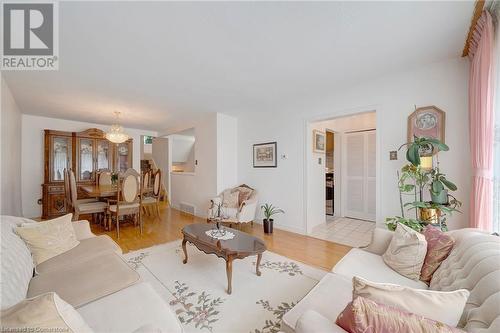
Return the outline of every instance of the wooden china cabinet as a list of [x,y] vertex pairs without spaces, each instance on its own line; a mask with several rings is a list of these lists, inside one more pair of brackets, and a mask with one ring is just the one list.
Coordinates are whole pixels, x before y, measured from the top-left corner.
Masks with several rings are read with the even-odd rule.
[[[117,172],[123,172],[132,167],[132,150],[133,142],[132,138],[121,144],[115,144],[107,140],[103,131],[93,128],[82,132],[65,132],[45,129],[44,151],[45,159],[44,182],[42,186],[42,218],[46,219],[63,215],[67,213],[65,200],[63,172],[65,168],[70,168],[74,171],[78,187],[79,185],[95,183],[96,172],[106,170]],[[84,198],[85,194],[78,189],[78,198]]]

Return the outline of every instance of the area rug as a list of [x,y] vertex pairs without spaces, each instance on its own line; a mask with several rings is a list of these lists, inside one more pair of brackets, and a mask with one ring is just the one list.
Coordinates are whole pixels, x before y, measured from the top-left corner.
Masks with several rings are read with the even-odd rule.
[[213,255],[207,255],[188,243],[188,264],[181,263],[184,257],[180,240],[161,245],[128,253],[124,256],[128,262],[141,276],[144,281],[149,282],[170,306],[183,326],[185,332],[203,332],[224,333],[228,332],[263,333],[279,332],[281,317],[308,293],[326,273],[326,272],[292,260],[269,251],[263,254],[261,265],[261,276],[257,276],[255,272],[256,256],[233,261],[232,294],[226,294],[227,282],[224,260]]

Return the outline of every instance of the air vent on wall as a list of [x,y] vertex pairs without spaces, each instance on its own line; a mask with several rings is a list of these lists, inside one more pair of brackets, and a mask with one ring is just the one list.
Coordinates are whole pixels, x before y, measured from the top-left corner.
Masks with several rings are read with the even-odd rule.
[[196,210],[195,206],[189,203],[181,202],[180,205],[180,210],[185,213],[192,214],[190,215],[195,215],[196,211]]

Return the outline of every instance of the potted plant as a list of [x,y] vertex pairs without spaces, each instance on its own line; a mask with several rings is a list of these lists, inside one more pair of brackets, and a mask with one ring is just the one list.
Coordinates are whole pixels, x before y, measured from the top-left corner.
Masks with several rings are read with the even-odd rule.
[[261,208],[263,211],[264,217],[263,221],[264,233],[273,233],[273,221],[272,216],[280,213],[284,213],[284,211],[272,205],[272,204],[267,203],[263,205],[262,204]]
[[431,171],[432,177],[432,182],[430,187],[431,201],[437,204],[448,204],[448,190],[455,191],[457,190],[457,186],[446,178],[445,175],[439,172],[439,168]]
[[420,166],[420,156],[426,156],[431,155],[435,150],[440,151],[448,151],[449,147],[438,139],[432,138],[420,137],[414,136],[413,142],[407,143],[400,146],[398,150],[399,150],[406,146],[407,147],[406,158],[410,162],[415,166]]
[[[445,177],[445,174],[441,173],[438,167],[425,168],[421,166],[421,157],[425,156],[429,156],[440,151],[449,151],[448,146],[436,139],[421,137],[414,137],[414,142],[403,144],[400,148],[407,147],[406,157],[409,163],[402,168],[400,174],[398,171],[398,187],[400,196],[401,216],[391,217],[386,219],[386,223],[389,229],[394,230],[399,222],[417,231],[421,231],[426,224],[430,224],[439,225],[442,230],[447,230],[446,221],[446,215],[450,215],[452,212],[457,211],[461,204],[457,199],[447,192],[457,190],[457,186]],[[405,216],[405,209],[415,209],[415,218],[409,218]],[[413,196],[413,201],[405,203],[403,203],[403,196],[404,194]],[[424,193],[428,187],[430,195],[430,201],[424,200]]]
[[112,184],[117,184],[118,182],[119,174],[117,172],[113,172],[111,175],[111,180]]

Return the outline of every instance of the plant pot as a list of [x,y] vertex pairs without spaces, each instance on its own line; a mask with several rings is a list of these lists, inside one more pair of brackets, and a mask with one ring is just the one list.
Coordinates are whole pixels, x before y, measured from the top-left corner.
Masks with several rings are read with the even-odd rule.
[[432,202],[438,204],[447,204],[448,202],[448,191],[447,189],[443,189],[438,195],[433,194],[432,191],[430,191],[431,199]]
[[264,233],[269,234],[273,233],[273,219],[263,219],[263,221]]
[[419,211],[420,219],[423,223],[428,224],[439,224],[439,219],[441,215],[441,211],[439,209],[435,208],[419,208]]

